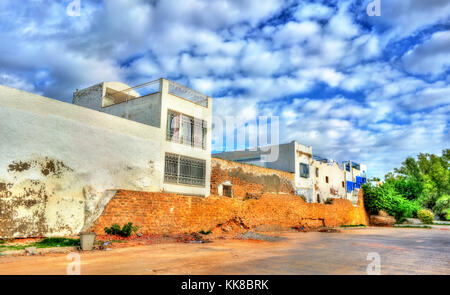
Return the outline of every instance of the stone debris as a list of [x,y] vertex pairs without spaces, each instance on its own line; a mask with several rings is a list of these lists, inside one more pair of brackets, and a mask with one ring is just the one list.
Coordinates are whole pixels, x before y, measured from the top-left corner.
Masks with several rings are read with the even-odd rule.
[[27,256],[31,256],[38,255],[38,253],[36,247],[28,247],[24,249],[26,253]]
[[233,233],[241,233],[249,230],[250,228],[244,224],[244,223],[241,218],[237,217],[234,218],[229,220],[222,224],[218,224],[212,231],[214,234]]
[[204,238],[202,234],[195,232],[193,232],[189,234],[184,234],[176,235],[177,242],[180,243],[211,243],[212,241],[208,239]]
[[337,229],[333,228],[322,228],[317,230],[318,232],[327,233],[341,233],[341,231]]
[[423,223],[418,219],[416,218],[406,218],[406,221],[403,223],[408,224],[418,225]]
[[237,236],[238,239],[249,240],[259,240],[264,241],[275,242],[280,241],[286,239],[281,237],[268,235],[252,232],[254,231],[248,231],[244,233]]
[[377,226],[392,226],[396,223],[396,219],[385,212],[381,210],[380,210],[378,214],[379,215],[371,215],[370,218],[370,224]]

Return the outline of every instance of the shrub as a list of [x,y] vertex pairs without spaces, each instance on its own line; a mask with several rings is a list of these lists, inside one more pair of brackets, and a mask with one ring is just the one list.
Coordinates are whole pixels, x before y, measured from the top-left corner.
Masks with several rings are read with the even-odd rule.
[[133,232],[137,232],[138,228],[137,226],[133,226],[132,222],[129,222],[123,226],[121,231],[121,235],[126,237],[130,236]]
[[434,219],[434,215],[433,214],[430,210],[426,209],[422,209],[417,212],[417,216],[423,223],[428,224],[432,224]]
[[324,203],[327,204],[332,204],[333,200],[331,198],[327,198]]
[[204,235],[208,235],[212,233],[212,230],[208,230],[208,231],[201,230],[200,232],[199,230],[199,233]]
[[425,176],[424,179],[425,179],[424,188],[420,197],[419,196],[419,200],[422,206],[431,209],[435,206],[436,203],[439,198],[439,193],[437,188],[435,184],[430,180],[428,176]]
[[410,218],[416,216],[417,212],[420,208],[418,201],[411,201],[401,196],[396,190],[392,183],[386,183],[376,187],[370,184],[363,185],[364,195],[364,202],[366,210],[371,214],[377,214],[381,210],[396,218],[397,222],[402,222],[406,218]]
[[433,211],[443,220],[450,220],[450,196],[448,195],[443,195],[443,196],[439,198],[436,202],[436,204],[433,208]]
[[105,232],[110,235],[119,235],[120,231],[121,233],[121,229],[120,225],[116,224],[113,224],[110,228],[106,227],[104,229]]
[[59,246],[61,247],[78,246],[80,245],[80,241],[79,239],[65,238],[44,238],[44,239],[40,241],[35,243],[35,244],[38,248],[45,247],[55,247]]
[[132,233],[137,231],[138,229],[138,227],[137,226],[133,226],[132,222],[125,224],[121,229],[119,224],[113,224],[110,228],[106,227],[104,229],[105,233],[109,234],[110,235],[118,235],[124,237],[129,237]]
[[418,199],[421,195],[424,189],[424,185],[423,182],[417,180],[412,177],[408,177],[410,178],[388,179],[387,182],[391,182],[396,191],[403,197],[409,200],[413,200]]

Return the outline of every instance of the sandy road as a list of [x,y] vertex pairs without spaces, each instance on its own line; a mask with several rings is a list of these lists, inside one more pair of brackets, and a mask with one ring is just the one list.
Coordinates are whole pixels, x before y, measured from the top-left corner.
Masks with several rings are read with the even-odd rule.
[[[367,258],[368,253],[379,253],[381,260],[381,274],[450,274],[450,232],[437,229],[428,229],[365,228],[344,230],[340,233],[320,233],[316,232],[304,233],[290,232],[276,233],[286,239],[278,242],[227,240],[216,240],[212,243],[204,244],[165,244],[115,249],[108,251],[98,251],[87,253],[81,253],[81,274],[138,274],[147,275],[170,274],[365,274],[369,262]],[[64,275],[70,262],[64,254],[52,254],[54,255],[24,257],[0,257],[0,274],[9,274],[13,275],[28,274]]]

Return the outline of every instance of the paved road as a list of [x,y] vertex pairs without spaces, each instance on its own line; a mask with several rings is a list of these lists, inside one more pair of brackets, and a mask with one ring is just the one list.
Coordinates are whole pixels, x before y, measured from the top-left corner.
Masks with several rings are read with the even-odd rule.
[[[371,262],[367,260],[368,253],[379,253],[381,261],[381,274],[450,274],[450,232],[437,229],[366,228],[345,230],[340,233],[322,233],[314,232],[308,233],[286,232],[277,234],[287,238],[281,242],[218,240],[208,244],[167,244],[115,249],[108,251],[100,251],[81,254],[81,274],[252,274],[366,274],[367,265]],[[55,254],[51,256],[31,257],[0,257],[0,274],[65,274],[69,262],[65,255]]]

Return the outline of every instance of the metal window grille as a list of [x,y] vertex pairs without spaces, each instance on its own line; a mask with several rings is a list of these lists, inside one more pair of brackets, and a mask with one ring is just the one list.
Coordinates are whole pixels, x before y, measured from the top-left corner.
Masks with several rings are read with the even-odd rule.
[[232,186],[228,185],[223,185],[223,196],[232,197]]
[[309,178],[309,165],[302,163],[300,163],[300,176],[304,178]]
[[166,138],[168,141],[180,143],[191,146],[204,149],[206,148],[207,125],[206,121],[174,112],[169,110],[168,115],[167,130],[167,134]]
[[205,185],[205,181],[206,161],[178,155],[174,154],[166,154],[165,159],[165,182],[170,183],[184,184],[188,185],[203,186]]

